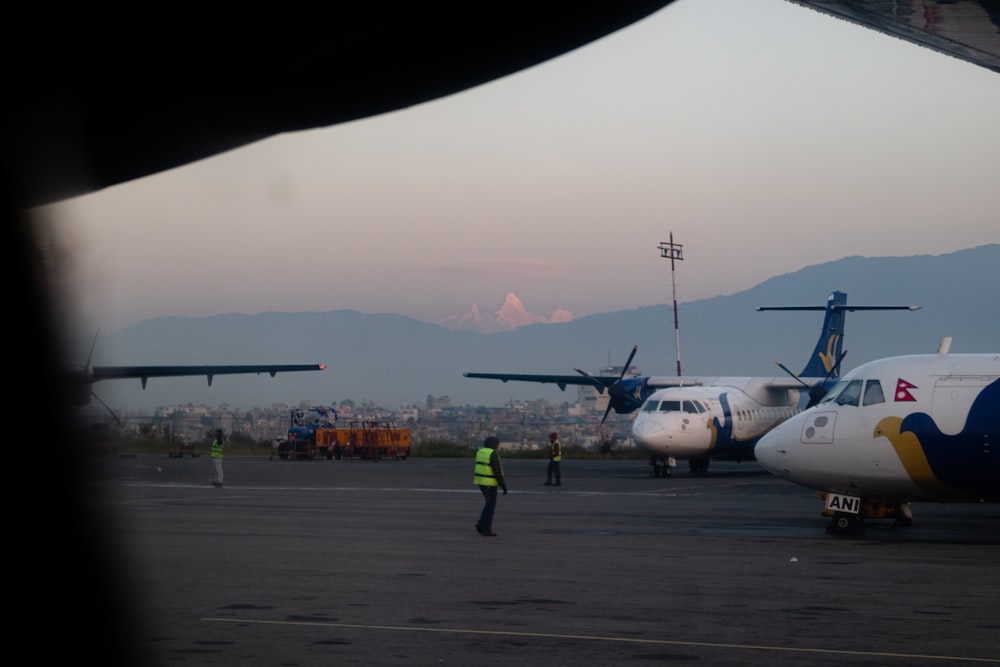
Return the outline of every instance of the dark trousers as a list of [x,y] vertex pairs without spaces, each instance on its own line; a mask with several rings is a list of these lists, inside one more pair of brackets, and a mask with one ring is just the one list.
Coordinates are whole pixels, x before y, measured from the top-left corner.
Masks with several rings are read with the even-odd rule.
[[476,525],[480,532],[486,533],[492,531],[492,523],[496,505],[498,492],[498,487],[494,486],[482,486],[481,484],[480,488],[485,500],[480,517]]
[[561,486],[560,462],[550,459],[548,464],[547,475],[547,483],[551,484],[554,478],[556,484]]

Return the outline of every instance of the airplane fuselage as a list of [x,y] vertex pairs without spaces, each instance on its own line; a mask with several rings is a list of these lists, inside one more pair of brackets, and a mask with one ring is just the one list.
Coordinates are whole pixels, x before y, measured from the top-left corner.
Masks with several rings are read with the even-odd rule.
[[756,448],[757,462],[775,474],[796,483],[822,492],[889,501],[1000,501],[1000,354],[940,354],[894,357],[864,364],[845,376],[821,403],[781,424],[760,440]]
[[767,389],[769,378],[720,378],[719,383],[708,386],[672,387],[656,391],[646,400],[633,422],[632,439],[638,447],[652,456],[688,460],[706,458],[741,461],[754,460],[754,445],[767,432],[799,411],[805,393],[792,389]]

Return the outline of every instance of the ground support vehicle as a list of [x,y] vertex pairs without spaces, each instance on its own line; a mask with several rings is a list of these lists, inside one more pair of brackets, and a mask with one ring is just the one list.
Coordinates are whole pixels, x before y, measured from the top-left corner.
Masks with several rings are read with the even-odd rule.
[[405,460],[410,452],[411,434],[408,428],[396,428],[392,421],[353,421],[346,427],[318,430],[316,434],[317,450],[328,459],[358,458],[377,461],[382,459]]
[[171,447],[167,457],[174,458],[183,458],[185,454],[186,454],[193,458],[197,458],[200,454],[195,449],[193,444],[187,443],[182,439],[176,439],[171,442]]
[[294,425],[290,427],[286,438],[277,442],[275,448],[280,459],[287,460],[311,460],[316,458],[378,460],[386,459],[405,460],[410,452],[411,430],[396,428],[392,421],[355,421],[344,427],[319,426],[315,424]]
[[276,448],[278,456],[283,460],[304,460],[316,458],[316,433],[318,428],[315,424],[291,426],[285,439],[278,441]]

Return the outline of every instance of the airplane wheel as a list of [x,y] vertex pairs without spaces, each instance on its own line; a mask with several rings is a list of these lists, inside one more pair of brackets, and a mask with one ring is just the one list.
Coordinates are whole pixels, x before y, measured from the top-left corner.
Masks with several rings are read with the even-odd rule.
[[689,459],[689,468],[692,473],[699,474],[706,474],[709,468],[709,459],[707,458]]
[[826,532],[830,534],[864,534],[865,530],[862,522],[860,518],[854,515],[841,513],[837,513],[831,520]]

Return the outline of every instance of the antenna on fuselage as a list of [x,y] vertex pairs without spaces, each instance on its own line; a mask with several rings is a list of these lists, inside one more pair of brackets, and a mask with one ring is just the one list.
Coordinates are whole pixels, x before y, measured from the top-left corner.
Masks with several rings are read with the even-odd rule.
[[683,261],[682,244],[674,244],[672,232],[671,231],[668,242],[662,242],[658,247],[661,252],[661,258],[669,258],[671,262],[671,272],[673,299],[673,307],[677,376],[681,377],[682,373],[681,369],[678,314],[675,275],[675,261]]

